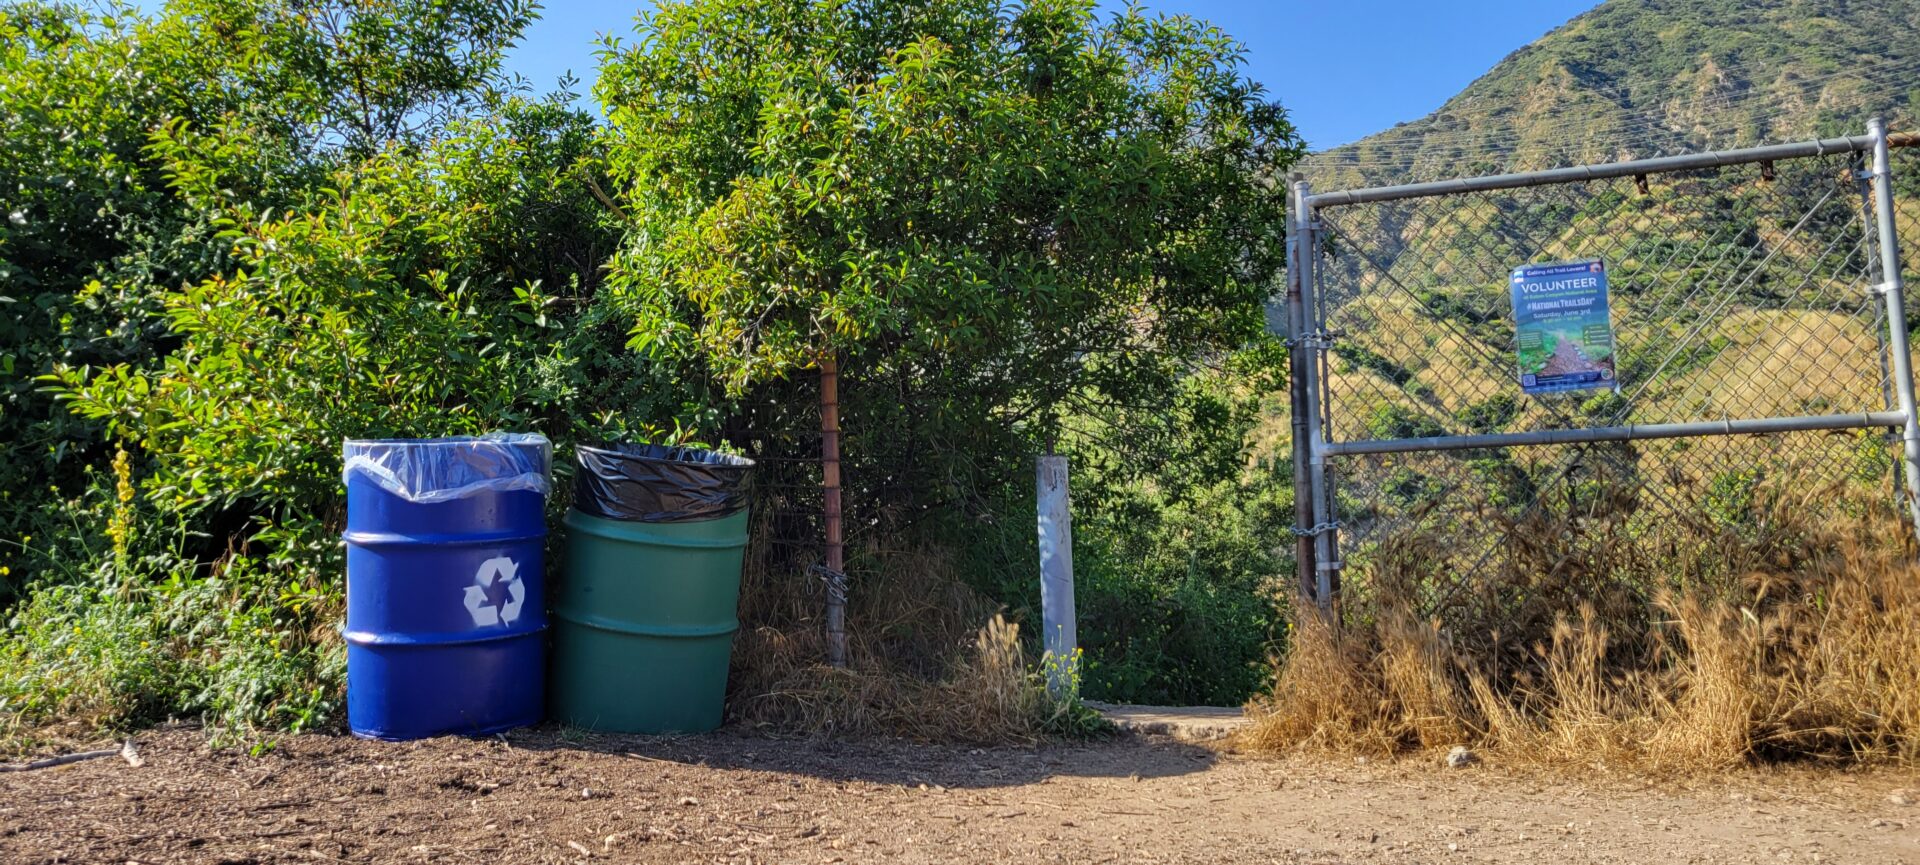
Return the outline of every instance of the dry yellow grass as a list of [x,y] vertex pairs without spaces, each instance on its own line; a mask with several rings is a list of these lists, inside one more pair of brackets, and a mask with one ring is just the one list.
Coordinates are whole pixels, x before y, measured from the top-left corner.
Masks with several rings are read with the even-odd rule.
[[1786,416],[1864,410],[1881,405],[1879,348],[1868,322],[1837,312],[1770,310],[1741,310],[1730,313],[1713,331],[1728,344],[1711,361],[1683,376],[1661,384],[1642,410],[1658,416]]
[[845,669],[826,666],[819,582],[798,563],[780,565],[770,549],[751,549],[741,612],[743,628],[734,651],[729,713],[742,720],[800,733],[831,736],[886,735],[941,742],[1034,742],[1046,736],[1050,724],[1075,707],[1054,702],[1020,642],[1018,627],[956,578],[946,556],[934,549],[866,553],[889,574],[850,593],[848,619],[850,662]]
[[[1257,720],[1242,742],[1255,750],[1327,750],[1379,754],[1471,743],[1515,762],[1590,766],[1596,763],[1656,771],[1706,770],[1765,760],[1802,759],[1837,762],[1920,762],[1920,577],[1898,517],[1881,509],[1862,517],[1823,521],[1772,513],[1771,531],[1802,546],[1792,554],[1722,584],[1645,570],[1611,573],[1619,581],[1664,586],[1650,611],[1619,603],[1561,602],[1545,626],[1540,615],[1512,617],[1506,631],[1485,627],[1452,637],[1439,621],[1418,618],[1404,584],[1382,574],[1364,609],[1347,609],[1339,629],[1314,612],[1296,622],[1291,651],[1277,663],[1274,693],[1250,707]],[[1621,559],[1646,569],[1659,562]]]

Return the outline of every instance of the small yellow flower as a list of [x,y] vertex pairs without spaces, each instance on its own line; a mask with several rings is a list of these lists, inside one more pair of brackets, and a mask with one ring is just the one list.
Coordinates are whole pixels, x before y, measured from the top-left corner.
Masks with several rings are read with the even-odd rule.
[[0,566],[0,576],[7,576],[11,574],[10,568],[6,566]]

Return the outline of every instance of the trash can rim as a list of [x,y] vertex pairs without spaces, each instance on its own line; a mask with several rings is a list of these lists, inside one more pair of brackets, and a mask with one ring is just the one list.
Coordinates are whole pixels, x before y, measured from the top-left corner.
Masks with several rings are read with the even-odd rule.
[[485,443],[507,445],[539,445],[544,437],[537,434],[514,434],[514,436],[525,435],[525,439],[509,436],[453,436],[429,438],[348,438],[343,440],[345,445],[391,445],[428,447],[433,446],[447,446],[477,443]]
[[[756,461],[746,456],[707,448],[684,446],[624,442],[596,444],[579,443],[575,445],[576,456],[583,450],[612,454],[627,459],[683,465],[714,466],[725,468],[752,468],[757,465]],[[682,455],[704,454],[719,460],[689,459]]]

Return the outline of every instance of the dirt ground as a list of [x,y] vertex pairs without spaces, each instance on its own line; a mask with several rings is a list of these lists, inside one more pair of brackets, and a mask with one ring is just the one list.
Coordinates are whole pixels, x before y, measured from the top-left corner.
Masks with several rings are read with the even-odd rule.
[[1445,770],[1432,758],[1389,764],[1247,757],[1156,738],[1128,737],[1082,745],[979,749],[888,742],[830,743],[731,733],[670,739],[585,736],[543,729],[492,740],[446,739],[394,745],[326,735],[292,736],[258,757],[242,749],[212,750],[201,732],[168,731],[139,738],[143,767],[110,757],[52,769],[0,774],[0,860],[9,863],[837,862],[1286,863],[1462,862],[1525,863],[1920,863],[1920,778],[1911,773],[1743,772],[1705,782],[1658,784],[1600,775],[1585,778],[1506,771],[1494,765]]

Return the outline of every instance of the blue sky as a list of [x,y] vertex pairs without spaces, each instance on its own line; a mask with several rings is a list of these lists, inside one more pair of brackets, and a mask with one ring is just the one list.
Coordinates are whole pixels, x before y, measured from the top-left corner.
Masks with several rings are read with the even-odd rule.
[[[1511,52],[1595,4],[1599,0],[1143,0],[1151,11],[1192,15],[1212,22],[1247,45],[1248,73],[1283,103],[1314,150],[1335,146],[1428,113]],[[544,0],[542,15],[512,54],[508,65],[542,90],[551,89],[563,73],[572,71],[580,78],[579,93],[589,95],[596,62],[593,52],[600,34],[631,35],[633,12],[651,0]],[[151,9],[161,0],[135,0],[135,5]],[[1106,10],[1121,8],[1123,2],[1099,0]]]
[[[1211,21],[1247,45],[1248,73],[1282,101],[1314,150],[1339,145],[1430,112],[1509,53],[1599,2],[1592,0],[1146,0],[1150,10],[1191,15]],[[579,90],[589,93],[594,69],[593,44],[600,33],[632,34],[632,12],[645,0],[547,0],[542,16],[510,58],[510,66],[542,89],[550,88],[562,73],[572,69],[582,80]],[[1102,0],[1103,8],[1118,8],[1123,4]]]

